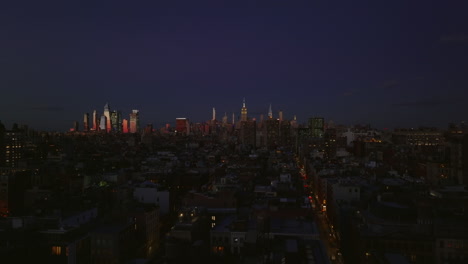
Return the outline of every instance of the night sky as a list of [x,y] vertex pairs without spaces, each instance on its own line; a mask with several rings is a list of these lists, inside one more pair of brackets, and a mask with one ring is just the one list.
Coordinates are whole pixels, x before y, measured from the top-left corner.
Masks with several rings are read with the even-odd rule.
[[82,122],[83,114],[97,109],[101,114],[107,101],[113,109],[121,110],[127,119],[131,109],[139,109],[143,126],[152,122],[157,128],[168,122],[173,125],[176,117],[186,117],[195,122],[210,120],[212,107],[216,108],[219,121],[226,111],[231,118],[233,111],[238,117],[245,96],[250,117],[259,117],[260,113],[267,114],[271,102],[275,117],[280,109],[289,120],[295,113],[301,122],[312,116],[321,116],[340,124],[369,123],[377,128],[416,127],[420,125],[446,127],[448,122],[468,120],[468,1],[366,1],[294,0],[240,1],[165,0],[161,1],[11,1],[0,5],[0,120],[9,127],[15,122],[42,130],[69,130],[74,120]]

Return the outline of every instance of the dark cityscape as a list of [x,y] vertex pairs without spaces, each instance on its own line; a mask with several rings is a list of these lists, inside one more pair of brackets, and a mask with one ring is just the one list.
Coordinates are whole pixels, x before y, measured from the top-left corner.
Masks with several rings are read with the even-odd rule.
[[468,263],[468,123],[464,123],[468,112],[468,1],[395,1],[384,3],[373,1],[173,1],[138,2],[10,2],[0,7],[0,88],[0,263],[105,264],[237,263],[360,264],[455,264]]

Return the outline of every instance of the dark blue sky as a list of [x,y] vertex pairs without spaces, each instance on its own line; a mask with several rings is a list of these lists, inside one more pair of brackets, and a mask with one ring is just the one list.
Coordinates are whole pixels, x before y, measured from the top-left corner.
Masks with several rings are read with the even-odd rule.
[[196,122],[210,119],[212,106],[217,109],[219,120],[224,112],[239,114],[244,96],[250,113],[266,113],[271,102],[276,116],[279,109],[283,110],[285,117],[290,119],[295,113],[301,122],[312,116],[321,116],[342,124],[369,123],[377,127],[409,127],[423,125],[445,127],[448,122],[468,121],[468,1],[331,1],[319,0],[297,1],[201,1],[172,1],[90,1],[86,4],[79,1],[13,1],[0,7],[0,120],[10,126],[14,121],[39,129],[67,130],[75,119],[81,122],[83,113],[96,109],[101,113],[106,102],[127,116],[131,109],[139,109],[143,125],[150,122],[160,127],[165,122],[174,123],[176,117],[187,117]]

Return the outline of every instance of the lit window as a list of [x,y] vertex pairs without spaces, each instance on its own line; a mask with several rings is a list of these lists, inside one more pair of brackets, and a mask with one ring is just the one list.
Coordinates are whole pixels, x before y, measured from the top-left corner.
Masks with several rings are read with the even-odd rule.
[[52,246],[51,250],[51,254],[54,255],[61,255],[61,247],[59,246]]

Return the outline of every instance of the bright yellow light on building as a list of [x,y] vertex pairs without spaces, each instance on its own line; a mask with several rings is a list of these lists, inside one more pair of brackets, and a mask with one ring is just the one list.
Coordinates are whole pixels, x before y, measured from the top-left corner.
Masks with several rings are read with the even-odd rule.
[[51,254],[54,255],[61,255],[61,247],[59,246],[52,246],[51,250]]

